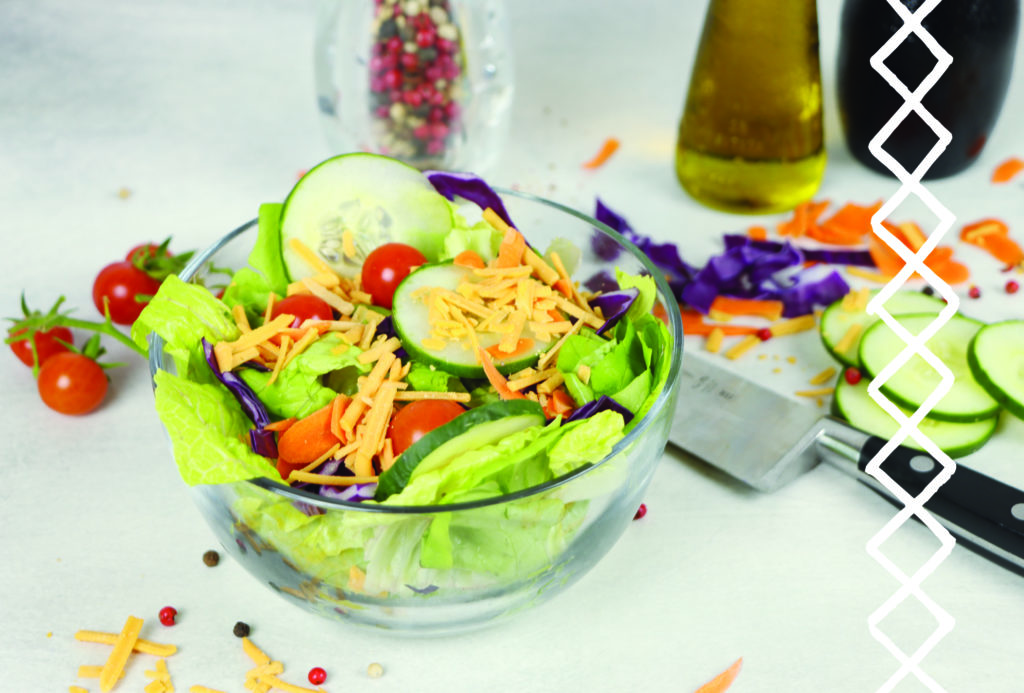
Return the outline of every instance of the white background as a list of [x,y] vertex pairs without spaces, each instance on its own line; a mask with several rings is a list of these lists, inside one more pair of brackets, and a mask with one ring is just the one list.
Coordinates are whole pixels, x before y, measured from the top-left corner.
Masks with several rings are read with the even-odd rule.
[[[326,667],[329,691],[692,691],[741,655],[745,662],[734,691],[875,691],[898,664],[867,632],[867,618],[898,586],[865,552],[865,543],[894,513],[890,505],[834,469],[822,466],[773,496],[758,495],[673,452],[666,453],[647,495],[648,512],[589,575],[550,603],[501,626],[458,638],[402,639],[325,622],[276,597],[227,560],[212,570],[200,558],[215,543],[179,480],[155,415],[145,363],[113,344],[111,357],[131,363],[114,371],[110,399],[93,415],[68,419],[41,404],[28,371],[10,355],[0,358],[3,398],[0,420],[0,691],[66,691],[81,664],[102,664],[109,648],[73,641],[78,628],[118,631],[129,613],[147,619],[143,636],[180,645],[169,665],[179,691],[197,683],[240,692],[248,663],[230,629],[238,619],[252,624],[254,640],[286,665],[286,680],[302,684],[310,666]],[[80,317],[94,317],[90,287],[95,273],[139,242],[174,236],[174,249],[200,248],[254,214],[259,202],[283,199],[299,171],[331,154],[319,129],[312,83],[312,1],[3,0],[0,4],[0,287],[3,315],[16,315],[21,290],[41,309],[63,292]],[[511,142],[488,177],[590,212],[598,194],[647,235],[678,242],[690,261],[702,263],[725,231],[743,230],[752,220],[704,210],[682,193],[672,173],[673,142],[705,3],[656,1],[559,3],[519,0],[507,4],[518,69]],[[956,626],[924,662],[924,669],[949,691],[1019,691],[1024,594],[1022,579],[958,547],[924,586],[956,619]],[[1024,106],[1021,60],[1002,119],[976,167],[929,187],[963,222],[1000,215],[1024,238],[1020,187],[988,184],[991,167],[1010,154],[1024,155],[1024,140],[1014,122]],[[868,202],[891,195],[897,184],[855,164],[844,150],[833,96],[839,2],[822,0],[820,14],[830,163],[820,197]],[[740,367],[791,392],[829,363],[813,336],[765,344],[764,354],[798,356],[781,376],[768,374],[775,361],[748,359]],[[984,295],[963,309],[986,319],[1024,314],[1024,293],[1008,300],[992,259],[959,247]],[[1024,425],[1008,423],[970,465],[1018,484],[1024,483]],[[883,626],[906,651],[915,649],[934,627],[928,612],[908,602]],[[910,571],[938,545],[922,527],[906,526],[885,548]],[[607,166],[590,173],[579,168],[611,134],[623,145]],[[152,658],[135,657],[119,690],[142,690]],[[160,627],[156,612],[167,603],[179,608],[179,626]],[[384,664],[384,678],[369,681],[364,670],[373,660]],[[897,691],[925,690],[911,677]]]

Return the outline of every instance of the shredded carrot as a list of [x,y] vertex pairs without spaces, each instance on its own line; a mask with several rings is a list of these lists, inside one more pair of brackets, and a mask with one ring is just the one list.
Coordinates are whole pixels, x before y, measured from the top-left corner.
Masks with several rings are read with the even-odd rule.
[[526,244],[525,239],[522,234],[513,228],[509,228],[505,233],[500,245],[498,255],[493,264],[494,268],[508,268],[520,266],[523,258],[523,253],[526,249]]
[[560,387],[552,392],[545,405],[544,409],[545,415],[549,418],[553,418],[560,415],[568,417],[576,408],[575,402],[569,394],[564,388]]
[[1004,183],[1008,182],[1024,169],[1024,160],[1018,157],[1010,157],[997,165],[992,174],[991,182],[996,183]]
[[798,237],[806,235],[818,225],[817,219],[830,204],[828,200],[818,202],[804,201],[795,207],[792,219],[781,223],[776,227],[780,235]]
[[527,353],[534,347],[535,343],[533,339],[525,337],[520,337],[511,352],[505,352],[500,349],[500,344],[495,344],[485,349],[494,359],[505,359],[517,357]]
[[1001,220],[990,218],[969,224],[963,227],[960,234],[960,239],[965,242],[976,246],[984,250],[1001,262],[1009,266],[1024,266],[1024,251],[1018,243],[1009,236],[1009,226]]
[[526,396],[519,392],[510,389],[505,378],[499,372],[495,366],[489,353],[483,349],[478,347],[478,357],[487,378],[490,383],[495,389],[501,399],[524,399]]
[[457,254],[453,260],[453,264],[460,266],[481,269],[486,266],[482,258],[479,254],[472,250],[467,249]]
[[781,300],[769,300],[738,298],[719,295],[712,301],[711,310],[727,314],[731,316],[745,315],[765,317],[770,320],[776,320],[781,318],[784,306]]
[[691,310],[682,310],[681,313],[684,334],[691,335],[707,336],[715,329],[720,329],[724,336],[745,335],[755,334],[759,328],[750,326],[730,325],[717,325],[705,322],[701,314]]
[[279,437],[278,448],[280,459],[293,466],[301,467],[319,458],[328,450],[340,441],[331,431],[331,415],[334,402],[295,422]]
[[767,240],[767,231],[765,227],[759,226],[751,226],[747,231],[747,235],[750,239],[755,240]]
[[[940,246],[935,248],[925,260],[925,264],[943,280],[951,284],[961,283],[969,279],[969,272],[965,266],[953,260],[953,248],[946,246]],[[880,273],[887,277],[893,277],[901,271],[905,263],[899,254],[876,236],[872,235],[868,239],[868,249]],[[882,222],[886,229],[908,248],[912,250],[913,242],[908,239],[904,229],[888,222]],[[916,273],[912,277],[919,277]]]
[[282,433],[297,421],[293,416],[279,421],[273,422],[264,426],[263,429],[266,430]]
[[612,137],[608,137],[603,143],[601,147],[593,158],[583,164],[583,168],[592,170],[598,168],[608,161],[609,158],[616,152],[620,145],[619,139]]
[[732,684],[735,680],[742,666],[742,658],[738,658],[730,667],[710,681],[697,689],[696,693],[724,693]]
[[861,237],[871,233],[871,217],[881,208],[882,202],[878,201],[874,205],[864,206],[853,203],[847,203],[830,217],[821,222],[820,227],[822,231],[837,234]]

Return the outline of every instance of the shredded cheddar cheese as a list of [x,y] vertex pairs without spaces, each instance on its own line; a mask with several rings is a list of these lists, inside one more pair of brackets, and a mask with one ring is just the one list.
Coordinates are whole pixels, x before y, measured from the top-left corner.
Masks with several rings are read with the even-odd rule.
[[761,339],[755,335],[747,335],[739,342],[725,352],[725,356],[731,360],[738,359],[758,344],[761,343]]
[[797,317],[779,321],[772,324],[769,329],[773,336],[785,336],[816,329],[816,321],[813,315],[804,315]]
[[825,388],[820,388],[808,390],[801,390],[794,393],[795,395],[803,397],[817,397],[825,395],[829,395],[833,393],[835,388],[833,387],[823,387]]
[[826,382],[836,374],[836,369],[833,367],[828,367],[814,376],[809,380],[809,384],[814,385],[820,385]]
[[112,650],[106,662],[103,666],[99,679],[101,693],[105,693],[112,690],[122,673],[128,658],[134,648],[143,624],[143,620],[133,616],[129,616],[115,642]]
[[710,352],[715,353],[719,352],[722,346],[724,339],[724,332],[720,327],[715,327],[710,330],[705,342],[705,349]]
[[841,339],[837,342],[835,347],[837,352],[843,354],[847,353],[858,339],[863,328],[859,323],[851,324]]
[[289,239],[289,248],[294,252],[316,273],[333,273],[333,269],[321,258],[297,238],[293,237]]

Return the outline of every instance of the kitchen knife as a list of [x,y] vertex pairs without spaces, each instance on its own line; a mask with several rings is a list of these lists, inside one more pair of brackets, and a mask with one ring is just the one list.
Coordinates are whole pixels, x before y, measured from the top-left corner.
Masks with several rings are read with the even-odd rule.
[[[774,491],[826,459],[864,483],[898,507],[903,504],[864,469],[887,441],[855,429],[834,417],[823,416],[815,408],[796,401],[697,356],[688,355],[682,359],[679,400],[668,442],[761,491]],[[1024,492],[959,464],[955,472],[924,505],[926,509],[967,547],[1024,576]],[[900,446],[882,464],[882,469],[912,496],[917,496],[942,469],[941,464],[926,453]]]

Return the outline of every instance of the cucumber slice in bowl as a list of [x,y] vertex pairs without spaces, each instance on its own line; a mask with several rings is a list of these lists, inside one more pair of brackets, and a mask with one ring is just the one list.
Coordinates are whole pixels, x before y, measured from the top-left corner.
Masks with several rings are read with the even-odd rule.
[[[294,279],[311,273],[308,265],[289,245],[290,239],[298,239],[342,276],[353,277],[358,274],[366,255],[379,246],[389,242],[399,242],[415,247],[430,260],[438,258],[446,236],[453,226],[452,208],[420,171],[388,157],[367,153],[352,153],[331,158],[310,169],[296,184],[284,202],[281,219],[282,255],[288,273]],[[346,253],[346,230],[354,247],[352,255]]]
[[983,326],[973,338],[968,348],[967,359],[972,373],[980,385],[1008,411],[1018,418],[1024,419],[1024,320],[1010,320]]
[[[926,344],[927,348],[941,360],[953,373],[955,380],[951,388],[927,415],[932,419],[955,422],[972,422],[997,416],[1000,404],[973,378],[967,359],[968,346],[975,335],[984,326],[980,322],[955,314]],[[894,402],[913,411],[920,407],[940,383],[940,375],[920,355],[915,355],[881,387],[882,392]],[[872,379],[907,346],[884,322],[878,321],[864,333],[859,349],[861,368]],[[897,316],[897,320],[912,334],[918,334],[936,319],[934,314]]]
[[375,499],[381,501],[405,488],[414,475],[428,472],[442,467],[463,453],[493,444],[508,436],[536,425],[543,425],[546,421],[542,408],[538,403],[528,400],[511,400],[495,402],[469,410],[423,436],[403,452],[391,467],[379,476]]
[[[833,414],[848,421],[854,427],[887,440],[896,435],[900,426],[885,410],[870,397],[865,380],[853,386],[841,378],[837,385],[833,401]],[[917,427],[944,452],[952,458],[963,457],[981,448],[990,439],[997,427],[998,416],[970,423],[947,422],[925,417]],[[923,450],[913,438],[908,438],[901,444],[914,449]],[[904,414],[909,417],[912,412],[901,408]]]
[[[397,287],[394,295],[392,319],[396,332],[408,354],[415,359],[437,367],[456,376],[482,379],[485,375],[471,340],[465,335],[458,339],[446,339],[442,348],[431,342],[437,340],[426,293],[435,288],[455,293],[462,282],[473,280],[474,275],[472,269],[449,262],[425,265],[413,271]],[[535,363],[540,355],[551,345],[551,340],[539,337],[527,324],[522,333],[524,347],[503,358],[495,348],[490,351],[496,367],[503,374],[513,373]],[[482,348],[487,349],[498,344],[503,337],[503,333],[477,330],[476,339]],[[469,315],[477,320],[482,316]]]
[[[876,316],[868,314],[866,310],[850,310],[841,300],[835,302],[824,311],[820,320],[820,336],[827,351],[838,361],[846,367],[860,368],[857,356],[860,340],[866,330],[880,319]],[[886,309],[891,315],[912,314],[938,314],[945,305],[941,300],[915,291],[901,291],[894,294],[885,304]],[[859,325],[861,332],[848,346],[842,342],[853,325]],[[875,295],[881,290],[873,290],[871,296]]]

